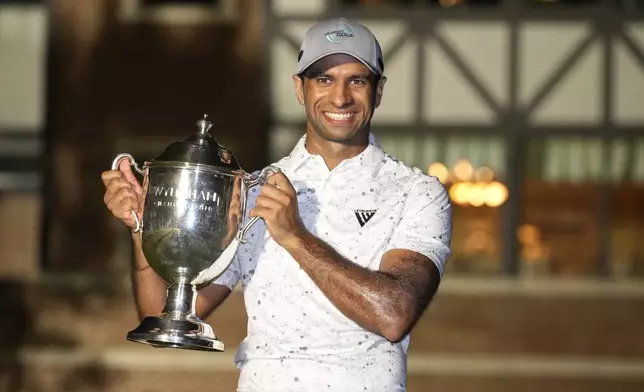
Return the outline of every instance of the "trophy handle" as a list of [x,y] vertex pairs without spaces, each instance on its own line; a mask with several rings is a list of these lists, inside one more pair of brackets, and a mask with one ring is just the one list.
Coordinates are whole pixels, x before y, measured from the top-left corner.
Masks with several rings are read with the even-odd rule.
[[[244,181],[247,189],[248,189],[264,181],[269,177],[274,174],[281,172],[279,168],[273,165],[269,165],[262,170],[256,178],[251,178],[247,183]],[[238,233],[236,238],[241,244],[246,243],[246,240],[244,239],[245,235],[252,226],[261,218],[259,217],[253,217]]]
[[[125,159],[129,160],[130,165],[134,167],[135,171],[142,175],[145,175],[145,171],[141,169],[132,155],[127,153],[121,153],[116,156],[112,163],[111,170],[119,170],[119,166],[121,161]],[[136,233],[140,231],[142,226],[139,218],[133,208],[131,211],[136,223],[136,226],[133,232]]]

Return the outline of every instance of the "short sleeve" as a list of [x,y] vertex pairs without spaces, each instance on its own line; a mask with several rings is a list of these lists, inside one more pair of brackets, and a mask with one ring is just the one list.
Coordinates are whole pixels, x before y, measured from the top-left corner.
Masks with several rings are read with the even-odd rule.
[[452,208],[448,193],[443,184],[434,177],[423,176],[409,192],[408,198],[404,209],[402,218],[389,243],[386,250],[397,249],[407,249],[423,254],[434,262],[442,278],[446,262],[451,255],[452,215]]
[[214,280],[213,279],[212,284],[222,285],[228,287],[232,291],[238,283],[240,279],[240,274],[239,259],[237,255],[235,255],[229,266]]

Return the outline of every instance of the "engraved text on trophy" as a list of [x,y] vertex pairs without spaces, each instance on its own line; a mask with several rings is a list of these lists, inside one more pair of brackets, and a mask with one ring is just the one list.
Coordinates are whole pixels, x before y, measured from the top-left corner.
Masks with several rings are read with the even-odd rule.
[[[178,203],[177,200],[182,201],[188,200],[196,202],[211,202],[210,204],[202,203],[194,205],[194,208],[204,211],[212,211],[214,207],[219,207],[221,202],[219,194],[213,191],[167,186],[154,186],[151,193],[155,199],[153,203],[154,206],[175,208],[183,206],[181,202]],[[165,198],[169,198],[172,200],[155,200],[161,197]]]

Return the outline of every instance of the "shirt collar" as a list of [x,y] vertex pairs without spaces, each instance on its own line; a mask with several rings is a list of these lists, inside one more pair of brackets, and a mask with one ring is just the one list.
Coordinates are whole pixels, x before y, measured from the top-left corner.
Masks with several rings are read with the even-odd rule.
[[[380,168],[385,157],[385,154],[374,134],[369,132],[369,143],[365,150],[353,158],[347,159],[340,163],[332,172],[343,172],[348,170],[354,172],[368,172],[375,178]],[[306,134],[300,138],[291,152],[281,163],[281,167],[295,173],[309,162],[316,157],[321,158],[318,154],[310,154],[306,148]]]

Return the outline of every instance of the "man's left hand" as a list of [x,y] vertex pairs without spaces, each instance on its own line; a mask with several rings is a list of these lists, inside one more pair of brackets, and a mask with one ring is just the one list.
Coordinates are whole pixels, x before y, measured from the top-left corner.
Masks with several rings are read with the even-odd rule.
[[250,217],[258,216],[264,219],[269,233],[275,242],[285,248],[295,245],[300,237],[306,230],[300,219],[298,207],[298,203],[296,191],[287,177],[281,172],[270,176],[262,187],[259,195],[256,200],[256,205],[249,212]]

